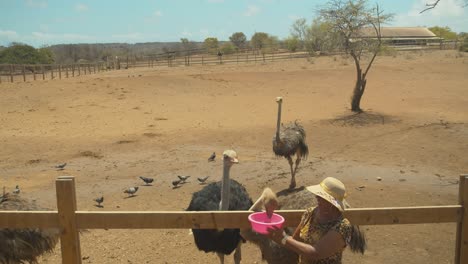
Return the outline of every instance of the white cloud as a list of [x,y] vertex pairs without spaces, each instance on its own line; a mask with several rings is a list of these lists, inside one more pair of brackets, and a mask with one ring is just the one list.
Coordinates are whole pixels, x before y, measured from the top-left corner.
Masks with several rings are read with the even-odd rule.
[[253,5],[250,5],[246,8],[248,9],[244,12],[244,16],[249,16],[247,17],[254,16],[260,12],[260,10],[257,6]]
[[200,29],[199,32],[200,35],[202,40],[203,40],[209,37],[213,37],[214,36],[210,36],[210,33],[208,29]]
[[0,30],[0,39],[1,39],[5,38],[10,40],[11,39],[16,39],[20,36],[14,31],[8,30]]
[[25,3],[27,7],[34,8],[45,8],[47,7],[47,3],[46,1],[34,0],[26,0]]
[[184,37],[192,37],[193,35],[191,32],[185,29],[183,29],[185,30],[181,32],[181,35]]
[[301,17],[297,15],[288,15],[288,18],[293,21],[295,21],[302,18],[303,17]]
[[141,40],[145,37],[147,37],[143,34],[138,32],[133,32],[135,33],[117,34],[115,34],[111,35],[111,38],[115,40],[122,41],[132,40],[130,42],[136,41],[137,40]]
[[75,5],[75,10],[78,12],[84,12],[89,10],[88,6],[84,4],[80,3],[79,3]]
[[412,9],[406,13],[397,14],[394,19],[390,24],[394,26],[424,26],[428,27],[437,26],[448,26],[453,30],[457,32],[468,31],[468,23],[467,8],[463,8],[459,0],[448,0],[440,1],[438,5],[433,9],[428,10],[421,14],[419,13],[425,8],[427,1],[425,0],[414,0],[413,3]]
[[46,43],[55,42],[53,43],[64,42],[68,42],[66,43],[77,41],[91,41],[95,38],[94,37],[86,35],[82,35],[78,34],[70,33],[57,34],[40,32],[33,32],[30,37],[24,37],[27,38],[32,38],[32,39]]
[[154,16],[159,17],[160,17],[164,14],[159,10],[157,10],[154,12]]

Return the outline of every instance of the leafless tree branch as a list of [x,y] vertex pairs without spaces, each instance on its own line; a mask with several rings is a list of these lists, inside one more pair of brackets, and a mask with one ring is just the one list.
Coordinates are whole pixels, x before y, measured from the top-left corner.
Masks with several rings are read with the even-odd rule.
[[436,1],[430,4],[426,4],[427,8],[426,8],[420,12],[420,14],[428,10],[435,8],[440,1],[441,0],[436,0]]

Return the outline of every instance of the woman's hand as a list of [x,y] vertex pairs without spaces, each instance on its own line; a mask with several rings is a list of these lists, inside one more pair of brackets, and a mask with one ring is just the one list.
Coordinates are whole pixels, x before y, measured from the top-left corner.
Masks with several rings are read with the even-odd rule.
[[281,240],[287,235],[283,229],[275,226],[271,227],[273,228],[268,228],[268,234],[265,235],[278,244],[281,245]]

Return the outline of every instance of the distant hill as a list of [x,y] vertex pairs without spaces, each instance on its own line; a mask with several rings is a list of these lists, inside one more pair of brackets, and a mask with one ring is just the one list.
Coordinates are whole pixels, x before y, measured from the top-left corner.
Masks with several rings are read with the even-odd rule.
[[[150,42],[148,43],[138,43],[134,44],[120,43],[108,43],[104,44],[100,43],[92,44],[63,44],[50,46],[49,49],[54,53],[55,63],[60,64],[74,63],[80,61],[87,61],[92,62],[101,61],[105,61],[107,57],[112,58],[118,56],[123,59],[127,57],[132,58],[137,57],[162,55],[162,54],[170,52],[184,52],[185,49],[181,42]],[[198,50],[202,49],[203,43],[201,42],[190,42],[187,48],[196,52]]]

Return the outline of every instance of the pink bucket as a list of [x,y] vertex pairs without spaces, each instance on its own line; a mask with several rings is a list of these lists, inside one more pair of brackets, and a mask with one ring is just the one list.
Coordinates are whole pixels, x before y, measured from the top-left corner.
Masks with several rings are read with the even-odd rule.
[[254,231],[261,234],[267,234],[268,232],[268,228],[272,228],[276,226],[276,227],[281,228],[285,220],[281,215],[274,213],[273,214],[271,218],[268,218],[266,212],[257,212],[249,215],[248,218]]

